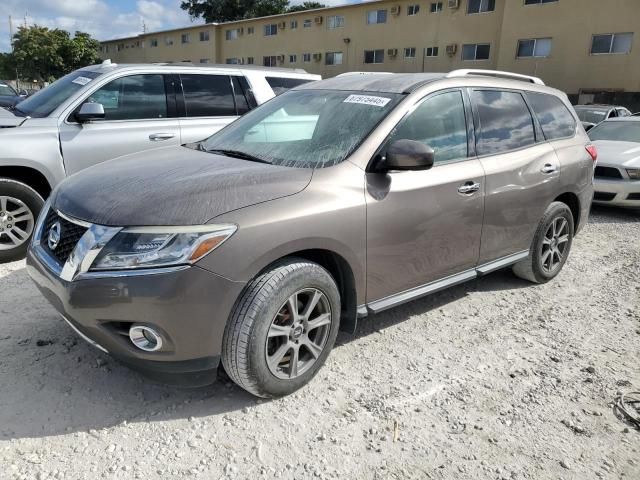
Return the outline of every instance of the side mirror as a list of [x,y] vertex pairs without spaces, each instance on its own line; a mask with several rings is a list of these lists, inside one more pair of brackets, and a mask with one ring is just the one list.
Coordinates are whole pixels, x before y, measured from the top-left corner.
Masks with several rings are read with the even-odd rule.
[[588,131],[596,125],[594,123],[586,122],[581,122],[585,131]]
[[389,146],[386,153],[386,158],[380,166],[384,170],[428,170],[434,165],[434,150],[429,146],[417,141],[405,139],[401,139],[393,142]]
[[18,94],[19,96],[24,98],[27,97],[28,97],[28,93],[25,89],[21,89]]
[[93,103],[89,102],[83,104],[80,109],[80,110],[75,113],[76,120],[80,123],[85,123],[93,120],[105,118],[105,114],[103,105],[99,103]]

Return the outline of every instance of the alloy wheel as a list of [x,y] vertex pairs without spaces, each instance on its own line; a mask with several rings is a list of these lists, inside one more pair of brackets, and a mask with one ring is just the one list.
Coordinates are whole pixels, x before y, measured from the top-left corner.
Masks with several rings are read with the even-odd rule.
[[278,311],[269,328],[266,343],[266,357],[268,368],[273,375],[281,379],[293,379],[303,374],[313,366],[321,355],[329,337],[332,321],[332,314],[328,297],[321,291],[314,288],[307,288],[298,291],[291,295]]
[[12,250],[24,244],[30,237],[33,231],[35,222],[34,216],[30,208],[22,201],[16,198],[8,196],[0,196],[0,250]]
[[569,226],[568,222],[565,218],[560,216],[555,218],[548,227],[542,240],[541,263],[542,269],[548,273],[553,273],[561,264],[565,255],[566,249],[569,243]]

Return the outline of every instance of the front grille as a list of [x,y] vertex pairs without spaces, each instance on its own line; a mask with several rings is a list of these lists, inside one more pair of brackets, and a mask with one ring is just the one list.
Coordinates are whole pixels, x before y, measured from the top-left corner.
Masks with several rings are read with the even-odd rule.
[[635,192],[637,193],[631,193],[627,196],[627,200],[640,200],[640,192]]
[[594,192],[594,200],[601,201],[610,201],[614,199],[616,195],[616,193],[604,192],[596,192],[598,191]]
[[622,179],[623,177],[619,169],[611,167],[600,166],[596,166],[595,171],[595,177],[606,178],[613,178]]
[[[81,238],[87,230],[87,228],[71,222],[61,217],[55,210],[51,208],[46,217],[43,225],[41,243],[43,249],[44,249],[59,261],[64,264],[71,254]],[[56,222],[60,222],[60,239],[57,247],[53,250],[50,249],[48,239],[50,230]]]

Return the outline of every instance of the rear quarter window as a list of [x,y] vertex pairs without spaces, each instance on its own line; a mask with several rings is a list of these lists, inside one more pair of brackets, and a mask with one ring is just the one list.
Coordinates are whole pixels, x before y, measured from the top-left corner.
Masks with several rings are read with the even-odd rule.
[[186,112],[187,117],[220,116],[236,116],[236,110],[233,92],[231,86],[231,80],[228,75],[180,74],[183,89]]
[[558,98],[552,95],[538,93],[528,92],[527,97],[532,108],[539,122],[545,137],[548,140],[570,137],[575,135],[576,127],[576,122],[574,117],[564,103]]
[[311,82],[312,80],[292,78],[276,77],[271,76],[267,76],[266,79],[269,85],[270,85],[276,96],[282,94],[288,90],[303,84]]

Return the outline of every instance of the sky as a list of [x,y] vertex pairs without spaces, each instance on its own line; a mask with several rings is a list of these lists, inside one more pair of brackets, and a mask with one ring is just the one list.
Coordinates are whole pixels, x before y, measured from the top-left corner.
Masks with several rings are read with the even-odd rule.
[[[29,26],[35,24],[52,28],[62,28],[72,33],[78,30],[87,32],[99,40],[105,40],[135,35],[142,33],[143,23],[148,31],[153,31],[191,25],[204,22],[200,19],[193,22],[187,13],[180,9],[181,0],[0,0],[0,52],[10,51],[9,16],[12,16],[14,32],[26,21]],[[323,4],[330,5],[353,3],[360,0],[320,0]],[[292,0],[291,4],[302,3],[302,0]]]

